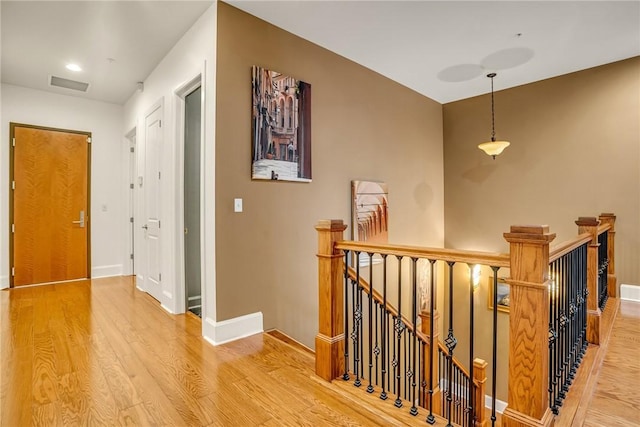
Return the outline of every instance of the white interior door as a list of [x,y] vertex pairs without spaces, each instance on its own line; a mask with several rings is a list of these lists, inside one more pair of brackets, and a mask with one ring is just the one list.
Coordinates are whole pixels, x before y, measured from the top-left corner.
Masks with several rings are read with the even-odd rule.
[[160,193],[161,169],[162,128],[162,116],[163,112],[162,105],[157,107],[145,117],[145,179],[145,201],[146,221],[143,226],[146,232],[145,240],[146,244],[147,268],[145,279],[145,290],[157,300],[162,301],[162,297],[161,247]]

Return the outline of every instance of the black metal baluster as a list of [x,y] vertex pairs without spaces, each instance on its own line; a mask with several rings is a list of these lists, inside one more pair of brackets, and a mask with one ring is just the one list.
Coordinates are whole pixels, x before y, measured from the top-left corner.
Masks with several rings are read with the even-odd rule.
[[454,400],[454,404],[455,412],[454,422],[459,423],[464,426],[468,425],[466,424],[467,419],[468,418],[464,417],[462,397],[464,395],[462,391],[463,385],[458,367],[454,365],[454,388],[455,392],[453,396]]
[[598,236],[598,242],[600,245],[598,249],[598,264],[599,270],[598,270],[599,308],[604,311],[608,297],[608,291],[607,287],[608,281],[608,230]]
[[[444,378],[445,372],[447,372],[446,362],[444,358],[443,352],[438,347],[438,379]],[[445,403],[446,399],[440,398],[440,414],[446,418],[446,407]],[[441,394],[446,397],[446,389],[443,387],[444,383],[439,383],[441,390]]]
[[447,263],[449,267],[449,328],[447,338],[444,340],[448,350],[448,374],[447,379],[449,387],[448,388],[447,398],[448,412],[447,427],[452,427],[451,420],[451,408],[452,402],[451,387],[451,383],[453,375],[452,369],[453,365],[453,351],[457,343],[457,341],[453,333],[453,267],[455,262],[448,261]]
[[387,394],[385,386],[386,385],[385,381],[387,376],[388,368],[388,350],[389,346],[388,337],[388,320],[387,297],[387,254],[382,254],[383,262],[383,311],[382,320],[383,324],[381,329],[382,335],[381,342],[382,340],[382,361],[381,384],[382,390],[380,395],[380,399],[385,400],[387,399]]
[[588,296],[587,275],[587,246],[586,244],[582,246],[580,259],[581,265],[580,269],[581,277],[580,281],[582,288],[583,301],[582,314],[582,335],[583,339],[582,344],[583,345],[582,352],[583,355],[588,345],[587,334],[586,336],[587,322],[587,300]]
[[362,317],[361,308],[360,277],[360,252],[356,250],[356,279],[354,282],[354,301],[353,324],[353,330],[352,334],[354,358],[354,373],[357,375],[353,385],[359,388],[361,384],[360,373],[360,356],[359,352],[360,348],[359,342],[360,334],[360,326]]
[[369,329],[368,333],[369,339],[369,344],[368,348],[369,356],[369,383],[367,388],[367,392],[371,393],[375,390],[372,384],[373,372],[373,304],[373,273],[373,253],[368,253],[369,257],[369,314],[368,312],[369,323],[368,321]]
[[557,375],[558,379],[558,386],[556,402],[557,408],[561,407],[565,396],[563,391],[564,377],[564,363],[565,341],[565,331],[567,319],[565,308],[565,292],[563,279],[564,271],[562,257],[558,261],[558,272],[557,283],[558,289],[557,293],[558,297],[559,313],[559,323],[557,348],[558,352],[557,356],[558,362],[558,371]]
[[436,420],[433,414],[433,396],[434,392],[433,379],[433,354],[438,348],[438,343],[434,342],[434,309],[435,305],[434,301],[435,297],[435,277],[434,268],[436,260],[429,259],[430,267],[429,301],[430,305],[429,309],[430,321],[429,341],[430,345],[429,352],[429,413],[425,421],[430,424],[434,424]]
[[554,404],[556,412],[558,412],[559,408],[558,404],[561,385],[560,381],[561,367],[561,333],[562,335],[561,320],[562,313],[560,289],[561,285],[561,275],[560,260],[557,260],[555,264],[554,290],[555,322],[555,333],[556,335],[554,343],[554,366],[555,370],[554,375]]
[[358,351],[359,357],[360,379],[364,379],[364,366],[365,362],[364,357],[364,339],[363,335],[364,319],[364,306],[363,301],[364,287],[361,283],[360,277],[358,277],[358,286],[359,294],[358,292],[359,308],[359,326],[358,331],[359,353]]
[[567,356],[568,356],[567,346],[568,336],[567,332],[569,316],[568,303],[568,299],[566,283],[566,257],[562,257],[560,260],[561,273],[559,286],[560,290],[562,311],[561,318],[561,357],[560,361],[561,365],[560,391],[559,392],[560,400],[558,404],[561,407],[566,396],[566,378],[568,362]]
[[550,266],[551,285],[549,295],[550,295],[549,302],[550,306],[549,313],[549,389],[549,406],[554,414],[559,413],[555,404],[556,381],[556,340],[557,336],[555,328],[556,316],[556,292],[557,286],[556,279],[557,275],[556,260]]
[[577,368],[576,364],[577,348],[577,336],[576,332],[577,316],[576,284],[575,283],[576,274],[575,249],[568,254],[569,260],[570,270],[569,284],[571,300],[570,305],[571,320],[570,327],[570,333],[571,337],[570,340],[571,344],[569,380],[571,384],[575,378]]
[[410,412],[414,416],[418,415],[418,410],[416,406],[416,386],[417,362],[416,364],[418,336],[417,325],[417,307],[418,303],[417,296],[417,258],[412,258],[413,293],[412,297],[413,321],[413,327],[414,329],[413,334],[412,357],[412,368],[410,377],[411,379],[411,389],[410,398],[412,405]]
[[419,399],[419,405],[425,408],[427,404],[426,395],[426,390],[427,384],[425,376],[425,368],[426,361],[424,356],[426,349],[426,343],[421,340],[419,342],[419,368],[420,376]]
[[469,419],[469,426],[474,425],[474,385],[473,381],[474,371],[474,317],[474,284],[473,271],[474,267],[472,264],[468,264],[469,270],[469,295],[470,317],[469,326],[470,336],[469,340],[470,344],[469,347],[469,374],[468,397]]
[[395,346],[396,342],[395,337],[395,317],[389,313],[388,324],[389,328],[387,332],[387,346],[390,352],[393,347],[393,353],[388,355],[387,364],[387,381],[389,394],[392,394],[395,389],[395,382],[393,377],[395,374],[392,363],[392,354],[395,355]]
[[[397,345],[398,353],[400,353],[402,332],[404,325],[402,321],[402,262],[403,256],[395,256],[398,260],[398,279],[397,283],[398,291],[398,313],[395,326],[397,337]],[[397,395],[394,404],[398,408],[402,407],[402,401],[400,397],[401,389],[400,360],[400,355],[396,354],[394,358],[395,365],[394,365],[396,380],[396,389]]]
[[459,415],[459,403],[460,403],[458,399],[460,390],[459,389],[460,385],[459,380],[457,367],[452,360],[450,361],[451,365],[450,367],[453,371],[453,374],[451,387],[452,407],[452,422],[458,424],[463,424],[463,420]]
[[411,390],[410,385],[411,379],[410,375],[411,359],[410,361],[411,353],[411,340],[409,336],[409,329],[405,328],[402,334],[402,340],[404,343],[404,359],[403,372],[405,372],[404,381],[404,393],[401,398],[408,401]]
[[495,426],[496,418],[496,406],[497,362],[497,335],[498,291],[498,272],[500,267],[491,266],[493,274],[493,305],[494,309],[492,315],[493,315],[492,332],[492,390],[491,425]]
[[381,319],[380,312],[380,304],[375,300],[375,314],[376,318],[374,320],[375,326],[376,324],[376,329],[374,335],[377,338],[373,346],[373,353],[376,359],[375,363],[375,367],[374,372],[375,370],[376,376],[375,385],[380,385],[379,379],[380,359],[379,360],[380,354],[380,345],[379,341],[380,331],[380,326],[379,319]]
[[568,283],[568,276],[569,266],[568,259],[566,256],[562,258],[563,274],[562,286],[564,295],[564,299],[563,299],[566,321],[563,333],[563,356],[564,354],[563,363],[563,379],[562,383],[563,399],[566,398],[566,393],[568,392],[570,363],[570,297]]
[[345,288],[344,303],[345,308],[344,315],[345,322],[344,331],[345,340],[344,351],[344,367],[343,380],[348,381],[350,378],[348,370],[349,364],[349,345],[348,341],[347,336],[349,329],[349,297],[348,299],[349,281],[348,268],[349,250],[345,251],[344,272],[344,290]]

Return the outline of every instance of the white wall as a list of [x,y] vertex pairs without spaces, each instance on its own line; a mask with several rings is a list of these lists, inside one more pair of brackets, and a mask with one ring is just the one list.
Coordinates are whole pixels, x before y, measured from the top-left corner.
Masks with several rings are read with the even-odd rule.
[[8,242],[9,198],[9,123],[12,122],[72,130],[87,131],[92,133],[91,164],[91,255],[92,277],[122,274],[126,248],[123,220],[127,214],[125,205],[122,198],[122,186],[126,184],[120,179],[113,178],[122,176],[123,107],[119,105],[56,94],[12,85],[2,84],[1,98],[0,177],[0,256],[0,288],[9,287],[9,246]]
[[[171,50],[144,82],[144,90],[133,95],[124,105],[124,122],[121,132],[122,136],[137,126],[137,175],[143,176],[145,155],[144,124],[145,115],[153,105],[162,100],[164,107],[162,126],[164,139],[161,156],[162,173],[161,188],[161,253],[162,293],[161,302],[164,308],[173,313],[184,312],[184,287],[179,266],[181,255],[178,245],[183,231],[180,212],[182,208],[179,198],[181,184],[179,159],[181,154],[180,140],[177,129],[178,101],[174,91],[201,73],[204,97],[204,145],[203,216],[204,220],[203,235],[203,318],[215,319],[215,144],[215,83],[217,4],[213,4]],[[142,279],[146,268],[144,237],[141,227],[144,223],[144,183],[141,188],[136,182],[135,189],[136,271],[139,286],[144,287]]]

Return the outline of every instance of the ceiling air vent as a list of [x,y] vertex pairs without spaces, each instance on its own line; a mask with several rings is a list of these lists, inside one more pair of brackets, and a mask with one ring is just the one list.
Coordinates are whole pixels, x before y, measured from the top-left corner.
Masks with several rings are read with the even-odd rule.
[[50,76],[50,85],[83,92],[87,92],[89,85],[88,83],[81,82],[67,79],[55,76]]

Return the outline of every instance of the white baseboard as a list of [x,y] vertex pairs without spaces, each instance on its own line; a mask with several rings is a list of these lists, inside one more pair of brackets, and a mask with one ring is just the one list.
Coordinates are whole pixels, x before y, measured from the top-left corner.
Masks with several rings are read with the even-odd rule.
[[176,313],[163,303],[162,305],[161,303],[161,307],[166,311],[171,314],[176,314]]
[[620,289],[620,300],[626,300],[640,302],[640,285],[621,284]]
[[[502,414],[506,408],[507,406],[507,402],[502,401],[498,399],[496,399],[496,412]],[[492,404],[492,400],[491,396],[487,395],[485,395],[485,408],[491,409]]]
[[9,282],[9,277],[7,276],[0,276],[0,289],[4,289],[9,288],[10,283]]
[[[507,402],[502,401],[496,398],[496,412],[502,414],[507,406]],[[461,396],[467,396],[468,392],[467,388],[462,386],[457,383],[451,383],[454,384],[452,388],[455,392],[455,390],[459,390]],[[493,400],[490,395],[485,395],[485,408],[491,409],[492,404]],[[446,388],[447,380],[446,378],[441,378],[439,384],[441,390]]]
[[117,276],[121,276],[123,273],[123,267],[121,263],[116,265],[110,265],[104,266],[92,267],[91,272],[91,278],[96,278]]
[[242,316],[219,322],[209,318],[205,319],[203,331],[204,337],[207,341],[214,345],[218,345],[222,344],[263,332],[263,314],[259,312],[254,313]]

